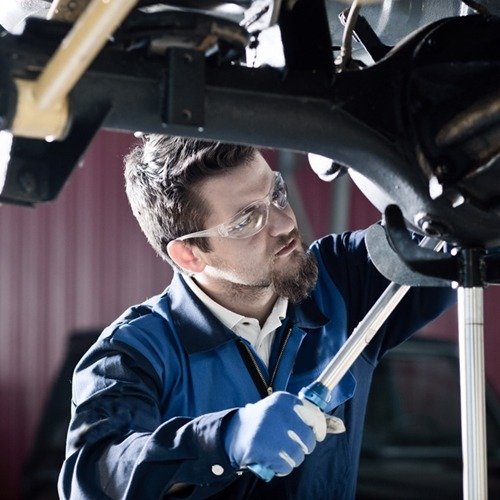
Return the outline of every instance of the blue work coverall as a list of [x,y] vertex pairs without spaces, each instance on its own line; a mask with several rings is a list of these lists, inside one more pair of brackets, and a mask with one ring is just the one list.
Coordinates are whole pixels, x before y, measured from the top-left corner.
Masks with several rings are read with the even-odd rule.
[[[239,472],[232,468],[225,453],[221,433],[234,409],[257,401],[267,394],[238,344],[244,341],[221,324],[191,292],[179,273],[164,293],[128,310],[105,331],[76,367],[73,384],[72,419],[69,430],[66,459],[60,476],[59,491],[61,498],[117,498],[138,499],[177,498],[167,492],[173,484],[185,484],[178,498],[206,498],[237,499],[243,498],[345,499],[354,498],[364,417],[373,370],[384,353],[404,340],[454,302],[454,292],[446,288],[415,288],[410,291],[336,388],[327,410],[345,421],[346,433],[327,436],[291,475],[265,483],[249,471]],[[364,231],[326,236],[310,247],[318,261],[319,279],[311,296],[299,304],[289,305],[286,319],[276,335],[268,368],[254,355],[262,374],[272,382],[273,390],[285,390],[296,394],[319,375],[389,283],[370,262],[364,243]]]

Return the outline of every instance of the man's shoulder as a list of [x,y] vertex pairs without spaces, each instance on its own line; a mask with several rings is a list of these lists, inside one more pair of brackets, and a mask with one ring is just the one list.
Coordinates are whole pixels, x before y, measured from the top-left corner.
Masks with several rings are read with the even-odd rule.
[[357,230],[334,234],[329,234],[313,242],[310,247],[310,251],[314,254],[319,264],[320,275],[326,272],[331,278],[336,276],[339,272],[343,274],[346,268],[358,267],[358,268],[366,266],[367,262],[369,261],[366,248],[365,241],[366,230]]
[[[179,342],[176,336],[173,321],[166,312],[169,308],[169,295],[168,288],[160,295],[154,296],[142,303],[130,307],[118,318],[106,328],[105,328],[97,341],[88,353],[92,357],[102,358],[119,353],[142,363],[145,359],[152,366],[159,377],[163,377],[166,363],[172,364],[172,354],[179,351],[178,346]],[[173,345],[178,347],[173,349]]]
[[170,329],[170,319],[166,312],[169,308],[169,287],[162,293],[152,297],[141,303],[131,306],[102,332],[100,339],[109,342],[124,342],[136,345],[138,341],[147,339],[147,343],[165,341],[166,335]]
[[323,256],[341,256],[344,254],[353,254],[365,250],[365,245],[364,243],[366,232],[365,228],[360,230],[346,231],[338,234],[334,233],[325,236],[314,241],[310,246],[311,251],[319,253]]
[[366,230],[358,230],[335,234],[330,234],[314,242],[310,248],[318,263],[318,281],[315,291],[317,297],[323,297],[323,302],[340,303],[332,300],[332,293],[337,300],[340,296],[345,304],[352,304],[353,297],[358,296],[368,281],[369,276],[373,275],[375,270],[369,258],[365,243]]

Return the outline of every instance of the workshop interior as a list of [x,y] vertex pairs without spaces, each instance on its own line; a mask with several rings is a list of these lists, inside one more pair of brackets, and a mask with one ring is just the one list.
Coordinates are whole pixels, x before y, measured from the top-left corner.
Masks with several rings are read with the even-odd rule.
[[[285,178],[306,239],[369,225],[384,217],[384,227],[376,226],[369,250],[377,267],[398,286],[454,286],[459,292],[459,316],[455,309],[389,358],[374,388],[367,418],[358,489],[359,498],[458,498],[494,498],[500,494],[500,342],[497,330],[500,271],[500,64],[500,0],[383,0],[353,1],[314,0],[166,1],[122,0],[3,0],[0,15],[0,294],[0,357],[2,498],[57,498],[55,488],[69,415],[70,377],[75,363],[102,327],[129,305],[169,282],[170,271],[147,247],[130,214],[123,191],[121,160],[137,138],[146,133],[161,133],[256,145]],[[418,246],[408,235],[408,229],[447,244],[449,254]],[[440,413],[427,428],[408,424],[419,411],[427,402]],[[431,370],[427,359],[441,359],[442,364],[433,363],[433,384],[423,382]],[[407,373],[419,373],[419,389],[406,380]],[[461,450],[464,433],[473,446]],[[312,173],[311,168],[322,171],[323,183]],[[389,426],[400,433],[384,434]]]

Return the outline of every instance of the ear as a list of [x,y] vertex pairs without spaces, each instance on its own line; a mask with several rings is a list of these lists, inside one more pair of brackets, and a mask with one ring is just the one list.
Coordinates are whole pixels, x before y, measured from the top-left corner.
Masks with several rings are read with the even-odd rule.
[[196,248],[182,241],[175,240],[168,243],[167,247],[167,251],[170,257],[179,267],[188,272],[197,273],[202,272],[206,264],[196,250]]

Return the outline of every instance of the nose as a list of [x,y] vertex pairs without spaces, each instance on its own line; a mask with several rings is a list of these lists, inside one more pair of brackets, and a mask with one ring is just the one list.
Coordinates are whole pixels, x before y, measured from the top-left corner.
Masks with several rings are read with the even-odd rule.
[[276,237],[285,234],[289,234],[296,226],[296,219],[293,211],[289,204],[283,209],[276,207],[271,204],[269,210],[268,231],[271,236]]

